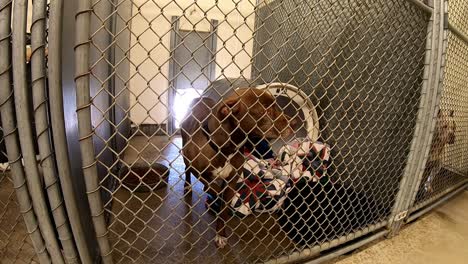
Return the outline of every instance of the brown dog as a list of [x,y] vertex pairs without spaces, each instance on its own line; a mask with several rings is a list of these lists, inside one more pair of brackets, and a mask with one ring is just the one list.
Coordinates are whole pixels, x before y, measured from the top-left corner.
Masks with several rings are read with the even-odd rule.
[[253,88],[242,88],[237,90],[226,99],[217,103],[208,98],[195,99],[192,103],[192,111],[181,124],[181,132],[183,144],[182,150],[186,171],[186,179],[185,188],[186,192],[190,191],[191,173],[203,183],[205,191],[216,197],[220,197],[222,202],[221,211],[216,220],[216,228],[217,234],[215,238],[216,245],[221,248],[227,244],[225,225],[229,218],[228,206],[235,193],[235,186],[245,159],[241,150],[249,136],[263,137],[269,139],[289,136],[293,132],[286,115],[282,113],[277,105],[274,97],[266,90],[261,90]]
[[448,112],[446,111],[439,110],[435,127],[428,160],[426,166],[424,173],[424,185],[425,191],[429,192],[433,192],[433,183],[434,179],[437,175],[442,167],[442,163],[445,147],[450,144],[454,144],[455,140],[455,136],[456,126],[454,119],[454,111],[452,110]]

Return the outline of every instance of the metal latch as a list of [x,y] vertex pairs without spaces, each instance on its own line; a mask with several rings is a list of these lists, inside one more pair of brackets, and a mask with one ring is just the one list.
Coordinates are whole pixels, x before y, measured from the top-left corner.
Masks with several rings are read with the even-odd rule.
[[444,23],[443,26],[446,31],[449,27],[449,24],[448,26],[449,22],[448,13],[444,13],[443,22]]
[[408,211],[403,211],[399,213],[395,216],[395,220],[393,221],[400,221],[404,219],[405,218],[406,218]]

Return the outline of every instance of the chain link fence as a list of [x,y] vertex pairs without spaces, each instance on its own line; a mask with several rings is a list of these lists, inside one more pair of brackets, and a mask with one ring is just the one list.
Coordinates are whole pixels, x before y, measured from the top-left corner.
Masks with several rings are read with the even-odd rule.
[[[264,262],[269,260],[288,261],[315,256],[328,249],[361,237],[374,239],[385,234],[397,195],[413,137],[423,79],[425,45],[430,14],[408,1],[283,1],[210,2],[206,1],[83,1],[78,18],[80,34],[75,51],[84,64],[77,70],[78,110],[85,177],[91,177],[88,193],[103,258],[108,263],[143,262]],[[237,117],[234,121],[245,130],[241,132],[254,154],[257,148],[268,147],[279,156],[286,155],[283,166],[271,163],[261,155],[248,160],[239,178],[221,180],[197,166],[205,158],[207,168],[228,157],[224,153],[213,155],[212,150],[222,151],[223,142],[217,142],[220,133],[212,132],[212,118],[203,105],[216,111],[222,107],[205,100],[186,109],[192,99],[202,96],[233,101],[232,92],[239,87],[258,87],[263,84],[271,94],[283,98],[277,100],[282,112],[286,112],[290,121],[296,119],[300,125],[295,131],[308,137],[316,127],[316,136],[308,141],[294,137],[263,141],[268,137],[248,128],[248,117]],[[319,167],[303,163],[291,165],[295,158],[283,149],[306,148],[309,159],[318,158]],[[216,203],[226,188],[230,189],[232,213],[226,216],[222,202]],[[201,115],[191,126],[181,122],[185,111],[201,111]],[[244,109],[252,116],[261,105],[252,100]],[[221,249],[216,247],[220,234],[227,237],[227,246]],[[317,117],[307,119],[301,111],[304,107]],[[227,131],[228,137],[236,137],[235,131]],[[291,86],[293,93],[280,92]],[[189,154],[196,143],[196,155]],[[272,82],[283,85],[268,87]],[[226,236],[224,225],[230,229]],[[241,148],[238,142],[231,146]]]
[[[31,213],[30,206],[30,201],[25,191],[23,174],[19,173],[12,175],[12,168],[17,168],[21,162],[21,158],[17,147],[14,143],[16,135],[16,128],[12,120],[7,112],[11,110],[13,97],[11,92],[10,75],[11,66],[9,58],[10,42],[10,22],[11,1],[2,1],[0,4],[0,15],[2,23],[0,31],[0,53],[3,55],[0,63],[0,85],[1,89],[0,98],[0,177],[0,223],[2,227],[0,233],[0,258],[3,263],[37,263],[41,258],[41,247],[35,247],[40,245],[37,227],[37,223],[35,223],[35,216]],[[5,142],[9,139],[10,146]],[[29,222],[25,224],[24,219]],[[10,162],[11,166],[7,163]]]
[[463,1],[450,1],[446,7],[448,12],[446,30],[446,47],[444,75],[441,85],[439,109],[434,118],[435,125],[432,134],[432,138],[425,167],[421,171],[422,177],[411,212],[415,212],[426,209],[448,194],[452,194],[462,189],[467,180],[466,157],[465,153],[467,148],[466,137],[466,111],[467,105],[465,96],[467,89],[465,82],[467,65],[466,60],[468,45],[466,35],[468,28],[462,16],[468,14],[468,8]]
[[4,132],[0,125],[0,223],[2,227],[0,234],[0,258],[2,259],[2,263],[28,263],[37,262],[36,252],[30,240],[29,235],[21,216],[16,198],[13,182],[11,178],[11,174],[7,159],[5,146],[3,138]]
[[[401,227],[467,186],[466,108],[468,7],[462,0],[444,2],[415,0],[369,1],[268,0],[210,1],[128,0],[32,1],[0,1],[0,30],[0,70],[1,162],[11,161],[0,170],[0,255],[6,263],[92,263],[99,260],[103,263],[268,263],[323,262],[377,239],[397,234]],[[25,62],[26,33],[31,32],[31,62]],[[69,80],[73,62],[74,82]],[[75,34],[72,45],[67,34]]]

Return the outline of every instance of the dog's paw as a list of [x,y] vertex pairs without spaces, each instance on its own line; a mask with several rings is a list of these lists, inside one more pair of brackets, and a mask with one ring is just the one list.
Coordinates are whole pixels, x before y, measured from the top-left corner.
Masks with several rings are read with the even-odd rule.
[[218,235],[216,235],[215,238],[215,242],[219,249],[220,248],[224,248],[226,246],[228,241],[227,237],[222,236]]

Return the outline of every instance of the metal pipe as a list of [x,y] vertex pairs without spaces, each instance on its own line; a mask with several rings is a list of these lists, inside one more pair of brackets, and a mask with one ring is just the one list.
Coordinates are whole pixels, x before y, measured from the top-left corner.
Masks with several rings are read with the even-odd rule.
[[410,222],[413,221],[418,218],[427,213],[436,207],[440,206],[440,205],[453,197],[461,192],[465,190],[466,187],[468,187],[468,183],[467,185],[466,183],[457,189],[453,191],[452,189],[448,190],[447,191],[448,194],[444,196],[436,202],[421,210],[413,214],[409,217],[408,218],[406,222]]
[[63,0],[50,1],[48,45],[49,47],[48,62],[49,70],[48,74],[49,78],[49,93],[51,122],[53,134],[53,140],[55,149],[57,166],[66,207],[78,252],[83,263],[92,263],[91,254],[85,240],[83,223],[81,222],[80,213],[78,209],[75,192],[73,185],[70,161],[68,151],[68,144],[65,130],[61,71],[62,63],[62,27],[63,5]]
[[432,14],[433,12],[433,8],[425,4],[419,0],[406,0],[408,1],[412,4],[416,5],[417,7],[421,9],[425,12]]
[[25,172],[26,172],[28,188],[32,198],[32,204],[38,220],[40,229],[51,257],[53,263],[64,263],[64,261],[55,233],[47,206],[46,199],[44,195],[41,176],[38,169],[35,152],[31,121],[28,104],[28,90],[26,80],[26,38],[27,2],[26,0],[18,0],[14,2],[13,15],[15,19],[13,26],[12,44],[13,58],[13,77],[16,114],[18,125],[18,132],[20,139],[20,144],[23,156]]
[[[306,248],[299,252],[297,251],[287,256],[280,257],[270,261],[265,262],[274,264],[283,263],[292,263],[302,261],[309,259],[318,254],[322,251],[338,246],[352,240],[356,239],[379,229],[385,226],[388,222],[383,222],[378,224],[369,226],[368,228],[349,234],[333,240],[329,242],[315,246],[311,248]],[[387,234],[390,230],[384,230],[377,233],[379,234],[383,232],[382,236]],[[371,237],[364,239],[365,243],[370,242]],[[356,244],[345,247],[346,248],[351,247]]]
[[33,4],[31,31],[31,73],[35,122],[38,145],[41,160],[40,164],[43,172],[45,185],[56,228],[64,251],[64,256],[68,263],[78,263],[78,258],[72,234],[69,227],[68,218],[63,204],[63,200],[56,171],[55,161],[55,157],[52,151],[52,144],[49,131],[47,95],[46,94],[46,74],[45,51],[46,42],[45,38],[46,18],[46,0],[36,0]]
[[416,177],[414,177],[416,182],[411,193],[407,200],[408,205],[408,209],[415,206],[415,202],[418,191],[428,159],[432,140],[434,135],[434,130],[436,123],[436,118],[439,107],[441,94],[443,87],[443,80],[442,75],[444,71],[442,70],[443,62],[443,57],[445,53],[446,47],[444,44],[446,36],[444,34],[444,3],[440,2],[434,7],[435,11],[433,15],[434,21],[438,21],[433,28],[432,34],[434,41],[434,45],[432,49],[435,56],[434,59],[434,69],[430,75],[431,81],[432,91],[430,91],[429,106],[426,111],[428,112],[426,115],[428,120],[427,124],[424,128],[426,131],[424,135],[422,145],[423,147],[420,153],[422,157],[415,173]]
[[449,21],[448,22],[448,27],[451,31],[453,33],[464,42],[468,45],[468,35],[459,28],[454,24]]
[[90,72],[89,67],[90,20],[91,4],[89,0],[82,0],[78,2],[78,11],[76,17],[75,73],[77,110],[80,146],[82,158],[83,172],[85,180],[89,204],[91,210],[93,222],[100,251],[102,262],[106,264],[113,263],[111,253],[112,251],[109,243],[107,226],[105,221],[104,212],[104,208],[101,195],[93,141],[93,129],[91,119],[91,100],[90,95],[89,76]]
[[430,204],[436,201],[445,195],[446,195],[454,190],[458,189],[461,186],[467,184],[468,180],[467,180],[453,186],[449,187],[445,190],[438,194],[433,197],[429,198],[426,200],[414,205],[409,212],[409,214],[413,214],[413,213]]
[[425,54],[423,80],[421,88],[421,97],[419,105],[419,110],[417,114],[417,119],[406,166],[400,183],[397,196],[389,220],[390,237],[397,234],[402,225],[401,221],[395,221],[395,217],[399,214],[407,210],[410,205],[408,202],[419,181],[414,176],[418,171],[418,167],[422,158],[421,154],[426,143],[424,139],[426,131],[426,128],[430,122],[428,118],[428,114],[430,106],[430,96],[434,89],[431,80],[434,71],[435,49],[434,33],[435,29],[434,15],[432,15],[429,21],[427,28],[426,50]]
[[13,183],[19,207],[21,213],[31,240],[40,263],[50,263],[50,257],[44,243],[42,235],[39,229],[37,219],[32,207],[31,201],[26,183],[22,161],[14,115],[13,93],[11,85],[10,74],[11,69],[10,58],[10,38],[11,10],[12,0],[0,0],[0,88],[0,114],[2,121],[2,127],[4,131],[4,139],[11,170]]
[[365,238],[357,242],[338,250],[332,252],[323,256],[313,260],[305,263],[310,264],[315,264],[322,263],[328,260],[330,260],[362,246],[380,238],[384,237],[389,231],[388,230],[384,230],[371,236]]

